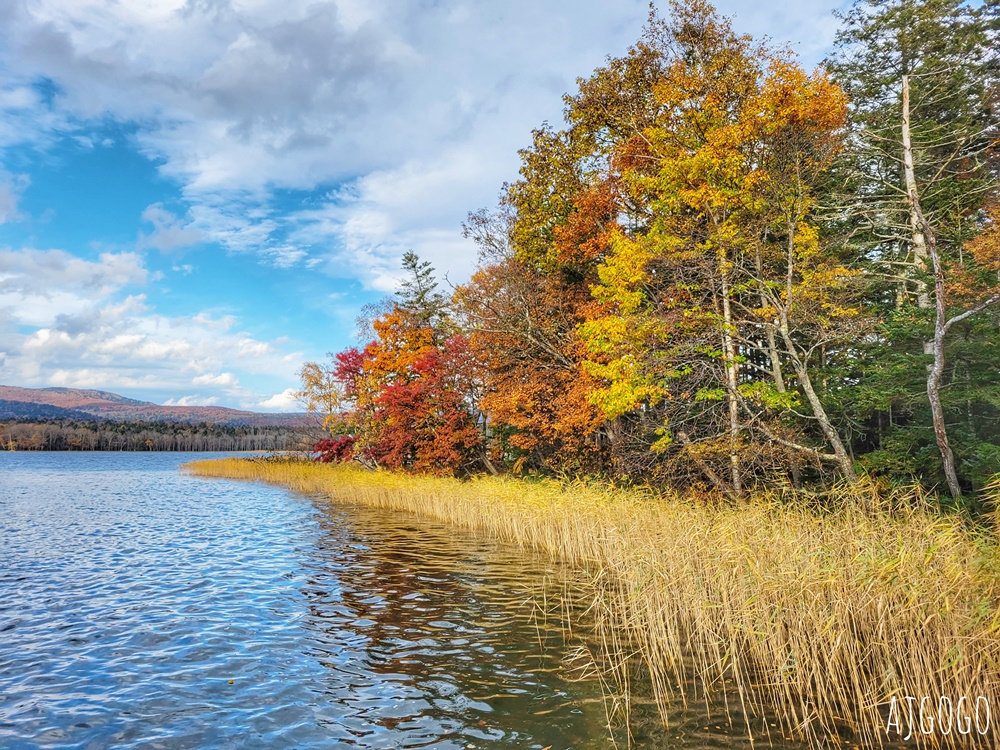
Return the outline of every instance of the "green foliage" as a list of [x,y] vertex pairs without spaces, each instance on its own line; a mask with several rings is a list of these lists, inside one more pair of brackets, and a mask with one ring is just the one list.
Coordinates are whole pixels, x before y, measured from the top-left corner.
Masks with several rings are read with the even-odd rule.
[[414,320],[417,327],[431,329],[440,335],[449,322],[449,301],[438,289],[438,283],[434,275],[434,270],[429,261],[421,261],[415,252],[407,251],[402,258],[401,264],[405,275],[395,295],[396,305]]

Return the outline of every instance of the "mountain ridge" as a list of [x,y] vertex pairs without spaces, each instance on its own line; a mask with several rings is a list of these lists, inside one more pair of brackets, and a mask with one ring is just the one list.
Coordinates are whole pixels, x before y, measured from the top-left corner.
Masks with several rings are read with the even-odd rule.
[[40,388],[27,388],[0,384],[0,419],[81,419],[83,415],[99,420],[153,422],[215,423],[224,425],[273,426],[291,426],[309,424],[309,416],[302,413],[261,413],[216,406],[190,406],[162,405],[130,398],[109,391],[58,387]]

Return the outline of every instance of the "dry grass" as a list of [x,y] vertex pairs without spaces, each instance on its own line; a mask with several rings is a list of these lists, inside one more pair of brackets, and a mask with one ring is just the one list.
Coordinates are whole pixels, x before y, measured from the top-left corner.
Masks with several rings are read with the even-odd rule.
[[[687,693],[678,685],[698,685],[703,694],[728,693],[744,704],[735,708],[751,716],[773,711],[785,729],[818,745],[838,731],[864,747],[883,745],[890,697],[985,698],[993,710],[1000,706],[1000,576],[995,542],[954,517],[942,517],[912,499],[896,498],[892,513],[872,509],[873,488],[865,499],[845,493],[836,510],[807,510],[766,498],[745,507],[719,507],[590,484],[530,483],[511,479],[483,478],[468,482],[306,463],[229,459],[189,464],[196,475],[260,480],[345,501],[418,513],[549,553],[591,572],[599,580],[610,651],[638,654],[649,670],[664,717]],[[987,736],[934,733],[914,738],[927,746],[996,747],[999,733],[991,726]]]

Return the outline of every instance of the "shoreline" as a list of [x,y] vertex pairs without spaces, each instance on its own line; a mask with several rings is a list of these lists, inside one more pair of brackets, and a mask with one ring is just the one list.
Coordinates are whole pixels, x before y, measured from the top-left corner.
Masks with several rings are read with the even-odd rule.
[[[675,686],[692,682],[710,696],[724,686],[735,689],[747,717],[774,713],[783,733],[817,746],[838,737],[869,747],[907,742],[912,746],[994,747],[999,734],[991,723],[984,732],[945,731],[945,722],[915,725],[890,709],[910,695],[982,703],[1000,711],[1000,688],[994,678],[1000,665],[1000,558],[995,540],[973,530],[961,519],[897,501],[891,514],[870,509],[880,498],[843,495],[836,510],[816,511],[782,504],[769,497],[742,507],[710,507],[677,497],[587,483],[530,482],[518,479],[483,477],[467,481],[304,462],[233,458],[186,463],[185,470],[197,476],[261,481],[329,499],[419,514],[544,553],[589,572],[600,585],[596,613],[615,657],[633,651],[649,672],[662,717],[684,696]],[[753,737],[767,742],[767,730]]]

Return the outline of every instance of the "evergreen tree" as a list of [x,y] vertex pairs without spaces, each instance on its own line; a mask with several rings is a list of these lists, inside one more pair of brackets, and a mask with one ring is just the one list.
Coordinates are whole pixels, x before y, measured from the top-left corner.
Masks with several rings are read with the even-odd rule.
[[997,190],[998,80],[997,3],[974,7],[957,0],[859,0],[841,15],[843,22],[830,68],[851,99],[850,143],[840,167],[841,186],[840,217],[855,253],[867,259],[875,282],[870,300],[886,322],[880,336],[870,341],[861,385],[844,403],[845,410],[862,417],[856,449],[869,453],[870,467],[898,472],[900,467],[933,481],[944,479],[954,497],[982,478],[977,465],[984,449],[996,441],[996,419],[1000,390],[980,374],[996,370],[995,320],[963,313],[974,308],[958,304],[995,284],[966,250],[966,244],[985,227],[985,208]]
[[401,282],[395,295],[397,307],[411,319],[415,327],[432,329],[436,343],[447,337],[445,330],[448,326],[450,316],[448,299],[438,289],[438,283],[434,275],[434,270],[429,261],[421,261],[416,252],[408,251],[402,256],[402,268],[406,275]]

